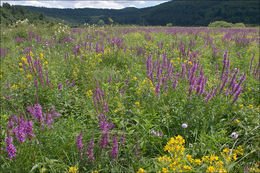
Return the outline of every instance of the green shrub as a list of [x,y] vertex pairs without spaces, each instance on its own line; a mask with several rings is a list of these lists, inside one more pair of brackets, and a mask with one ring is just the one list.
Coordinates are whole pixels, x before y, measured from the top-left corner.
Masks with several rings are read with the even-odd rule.
[[166,26],[168,27],[172,27],[174,25],[171,23],[167,23]]
[[234,27],[241,28],[245,28],[246,27],[244,23],[237,23],[232,26]]
[[233,24],[228,22],[222,21],[216,21],[211,23],[207,26],[209,27],[224,28],[229,28],[233,26]]

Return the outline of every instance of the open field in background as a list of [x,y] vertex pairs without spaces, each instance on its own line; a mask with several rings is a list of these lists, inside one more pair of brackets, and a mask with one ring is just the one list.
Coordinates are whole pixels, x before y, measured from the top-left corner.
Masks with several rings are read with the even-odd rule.
[[259,41],[259,28],[233,28],[223,29],[219,28],[163,27],[102,27],[70,28],[62,24],[45,26],[34,26],[24,21],[8,27],[1,28],[1,62],[0,81],[1,85],[0,154],[0,172],[140,172],[225,172],[259,172],[259,113],[260,109],[259,90],[260,70]]

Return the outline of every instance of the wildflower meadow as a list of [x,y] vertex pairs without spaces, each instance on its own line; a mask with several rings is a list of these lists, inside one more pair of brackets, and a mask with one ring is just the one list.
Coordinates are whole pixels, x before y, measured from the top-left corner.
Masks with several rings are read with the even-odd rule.
[[19,173],[38,172],[42,173],[63,172],[75,173],[82,172],[136,172],[140,173],[159,172],[259,172],[259,123],[260,101],[259,83],[260,79],[259,28],[218,28],[196,27],[158,27],[116,26],[108,25],[101,27],[90,25],[80,28],[71,28],[63,24],[33,25],[24,20],[1,29],[1,62],[0,81],[1,87],[0,152],[0,172],[15,172]]

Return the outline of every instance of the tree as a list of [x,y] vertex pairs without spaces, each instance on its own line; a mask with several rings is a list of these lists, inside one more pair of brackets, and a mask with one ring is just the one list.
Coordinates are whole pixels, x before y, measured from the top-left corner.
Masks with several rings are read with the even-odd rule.
[[101,19],[100,19],[97,24],[97,25],[101,26],[105,25],[105,22]]

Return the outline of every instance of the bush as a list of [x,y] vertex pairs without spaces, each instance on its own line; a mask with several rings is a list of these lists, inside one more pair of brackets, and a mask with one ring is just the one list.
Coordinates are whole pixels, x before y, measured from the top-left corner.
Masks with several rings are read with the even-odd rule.
[[245,28],[246,27],[245,24],[241,23],[237,23],[232,26],[234,27],[241,28]]
[[171,23],[167,23],[166,26],[168,27],[172,27],[174,25]]
[[233,25],[234,24],[223,21],[216,21],[214,22],[209,24],[208,27],[224,28],[231,28]]

